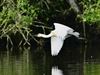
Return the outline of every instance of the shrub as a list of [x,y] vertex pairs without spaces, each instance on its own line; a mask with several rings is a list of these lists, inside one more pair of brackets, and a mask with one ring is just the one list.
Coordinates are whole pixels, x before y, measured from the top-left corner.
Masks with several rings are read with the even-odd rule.
[[93,23],[97,23],[99,26],[100,22],[100,0],[84,0],[83,4],[84,2],[83,7],[84,8],[83,15],[83,21],[84,21],[91,25]]
[[15,36],[17,32],[18,33],[21,34],[22,38],[23,40],[24,38],[25,44],[27,44],[25,43],[29,44],[29,39],[28,37],[33,35],[30,34],[31,30],[29,27],[32,23],[37,17],[37,14],[38,8],[34,6],[29,4],[28,1],[29,0],[15,0],[17,1],[11,0],[2,0],[5,1],[1,3],[4,3],[0,6],[2,9],[0,13],[0,38],[3,39],[1,38],[6,37],[8,42],[10,42],[13,46],[13,43],[11,39],[11,35],[14,34]]

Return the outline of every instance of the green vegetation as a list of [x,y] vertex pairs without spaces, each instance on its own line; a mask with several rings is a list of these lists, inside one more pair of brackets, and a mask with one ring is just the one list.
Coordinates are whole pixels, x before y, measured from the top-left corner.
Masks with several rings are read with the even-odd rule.
[[[64,15],[64,14],[68,13],[68,9],[65,5],[67,4],[62,0],[53,1],[45,0],[46,1],[42,0],[38,1],[39,0],[1,0],[0,9],[1,7],[0,12],[0,37],[1,39],[6,38],[7,40],[7,45],[9,42],[12,46],[14,42],[12,40],[12,36],[19,37],[20,37],[19,45],[24,44],[22,45],[28,44],[30,45],[29,41],[31,37],[32,38],[34,39],[33,35],[31,34],[32,30],[33,29],[30,29],[31,24],[32,26],[36,24],[34,23],[39,23],[47,26],[48,22],[48,21],[51,17],[55,17],[55,16],[60,14]],[[17,40],[16,38],[15,40]]]
[[[28,39],[29,41],[29,36],[33,36],[30,34],[31,30],[30,31],[29,27],[32,23],[37,17],[37,13],[36,13],[38,10],[38,8],[32,5],[29,5],[28,1],[26,0],[16,0],[16,2],[13,1],[15,0],[3,0],[2,4],[1,5],[1,9],[2,7],[0,14],[0,38],[4,38],[5,37],[7,38],[7,42],[10,42],[13,46],[13,43],[11,39],[11,36],[12,34],[15,35],[18,33],[22,35],[20,36],[24,39],[25,43],[24,44],[26,44],[26,43],[29,44]],[[22,42],[21,40],[19,44],[23,43]]]
[[84,10],[83,11],[83,21],[84,21],[89,24],[91,25],[91,24],[95,23],[99,25],[100,27],[99,23],[100,25],[100,12],[99,14],[100,10],[100,0],[84,0],[83,5]]
[[[48,22],[53,18],[61,18],[58,16],[61,16],[65,18],[70,14],[68,13],[72,13],[74,11],[69,7],[71,6],[67,4],[69,3],[65,1],[67,0],[57,0],[53,1],[47,0],[1,0],[0,3],[0,39],[6,38],[7,42],[7,45],[9,42],[12,46],[14,42],[14,40],[13,42],[14,37],[18,37],[21,39],[18,41],[19,45],[23,45],[27,44],[30,45],[30,42],[29,42],[32,37],[35,41],[37,41],[32,34],[33,33],[35,32],[32,32],[32,28],[29,27],[34,26],[38,23],[39,25],[43,25],[47,27],[48,27]],[[82,1],[78,0],[79,7],[80,6],[84,5],[83,6],[83,13],[78,15],[83,15],[81,16],[82,20],[80,21],[84,21],[84,22],[89,24],[90,25],[94,23],[97,23],[99,27],[100,16],[99,11],[100,13],[100,0],[84,0]],[[77,18],[76,16],[75,18]],[[37,31],[38,33],[38,30]]]

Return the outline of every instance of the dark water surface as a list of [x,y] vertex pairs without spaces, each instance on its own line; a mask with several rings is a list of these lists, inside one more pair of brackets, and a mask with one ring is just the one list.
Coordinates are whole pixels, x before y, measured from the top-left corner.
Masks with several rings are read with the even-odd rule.
[[58,56],[54,57],[53,58],[50,54],[50,48],[45,48],[41,47],[33,48],[27,47],[29,48],[13,48],[6,50],[8,49],[0,49],[0,75],[100,75],[100,62],[99,64],[100,58],[100,47],[98,46],[87,45],[83,45],[78,47],[74,46],[68,47],[64,47]]

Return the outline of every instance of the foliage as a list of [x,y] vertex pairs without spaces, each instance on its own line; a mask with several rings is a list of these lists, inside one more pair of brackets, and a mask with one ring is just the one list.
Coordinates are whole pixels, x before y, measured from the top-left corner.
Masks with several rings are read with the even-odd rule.
[[84,2],[83,7],[84,8],[83,15],[83,21],[84,21],[90,24],[91,25],[93,23],[97,23],[99,26],[100,22],[100,12],[99,14],[100,10],[100,0],[84,0],[83,4]]
[[29,5],[28,1],[26,0],[16,0],[14,3],[14,0],[3,0],[5,1],[1,3],[3,3],[1,7],[2,7],[2,9],[0,13],[0,38],[6,37],[8,42],[9,42],[13,45],[12,41],[10,35],[11,37],[11,33],[12,34],[16,35],[16,33],[20,33],[23,38],[25,42],[26,45],[26,43],[29,44],[29,38],[27,37],[31,36],[30,32],[32,31],[29,29],[29,27],[32,23],[37,17],[37,15],[36,11],[38,11],[38,8],[34,7],[36,6]]
[[[25,43],[29,44],[29,40],[30,38],[29,39],[30,35],[33,39],[34,38],[31,33],[32,30],[29,27],[34,24],[37,23],[38,23],[42,24],[47,25],[48,19],[49,21],[51,17],[54,17],[60,14],[62,14],[63,15],[68,13],[68,9],[66,5],[66,2],[62,0],[57,0],[53,1],[47,0],[1,0],[0,3],[0,9],[1,7],[0,14],[0,37],[1,39],[5,37],[6,37],[8,42],[10,42],[13,46],[13,43],[11,37],[12,34],[16,35],[17,33],[21,34],[22,38],[22,41],[24,38],[25,44],[27,44]],[[22,42],[21,40],[19,44],[23,43]]]
[[[30,37],[33,38],[34,38],[31,33],[32,29],[29,27],[32,25],[40,24],[37,26],[40,26],[41,24],[44,25],[45,28],[48,28],[48,22],[53,18],[55,18],[59,16],[63,16],[65,21],[65,17],[70,14],[68,13],[73,10],[70,9],[70,6],[67,1],[68,0],[53,0],[55,1],[51,0],[1,0],[0,3],[0,37],[1,39],[5,37],[7,38],[7,41],[11,43],[12,44],[13,44],[11,36],[13,35],[11,34],[16,35],[17,33],[21,35],[21,39],[22,39],[19,44],[19,45],[22,44],[24,38],[25,43],[23,44],[31,44],[29,43]],[[18,35],[17,37],[19,37]]]

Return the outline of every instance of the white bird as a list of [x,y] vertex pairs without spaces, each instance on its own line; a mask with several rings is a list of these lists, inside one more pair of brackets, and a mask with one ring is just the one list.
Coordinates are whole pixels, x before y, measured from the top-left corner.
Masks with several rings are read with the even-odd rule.
[[54,23],[55,29],[56,30],[51,31],[50,34],[47,35],[39,33],[37,36],[38,37],[48,38],[51,37],[51,55],[54,56],[58,55],[58,54],[60,51],[63,45],[65,39],[71,36],[72,35],[73,35],[78,38],[79,38],[79,33],[77,32],[73,32],[75,31],[71,28],[62,24],[58,23]]

